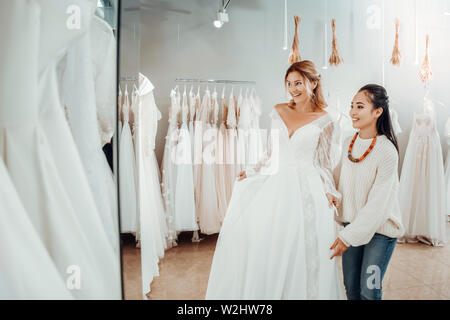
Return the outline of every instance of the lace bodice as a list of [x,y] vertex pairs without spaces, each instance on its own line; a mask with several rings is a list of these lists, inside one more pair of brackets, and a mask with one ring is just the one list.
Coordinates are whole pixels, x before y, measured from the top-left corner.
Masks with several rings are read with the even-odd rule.
[[289,167],[297,168],[301,172],[309,172],[312,168],[317,171],[322,179],[326,192],[330,193],[340,198],[340,194],[336,190],[332,173],[340,156],[338,128],[329,114],[320,117],[296,130],[290,139],[287,127],[275,108],[270,114],[272,122],[270,132],[268,132],[268,148],[264,156],[255,167],[246,170],[248,177],[258,174],[276,174],[277,171]]
[[186,92],[184,92],[183,95],[181,110],[181,124],[187,124],[189,120],[189,110],[188,97]]
[[189,122],[193,122],[195,119],[196,100],[196,97],[191,89],[189,93],[188,101],[189,105]]
[[231,92],[229,97],[228,108],[226,123],[228,128],[235,128],[237,127],[236,108],[235,100],[233,94],[233,92]]
[[171,100],[171,105],[169,111],[169,125],[173,127],[177,126],[180,108],[180,98],[179,93],[175,90],[173,89],[170,94]]
[[436,132],[436,129],[435,122],[432,116],[428,114],[414,114],[414,120],[413,124],[412,133],[416,136],[425,137],[430,135]]

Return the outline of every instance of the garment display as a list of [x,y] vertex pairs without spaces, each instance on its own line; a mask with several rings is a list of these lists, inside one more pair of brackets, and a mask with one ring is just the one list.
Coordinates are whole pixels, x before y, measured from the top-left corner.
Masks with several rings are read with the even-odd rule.
[[444,176],[446,187],[446,199],[447,207],[446,211],[448,216],[448,221],[450,221],[450,119],[448,119],[445,126],[445,135],[447,147],[447,149],[444,174],[445,174],[445,178]]
[[[235,179],[240,170],[261,154],[263,149],[261,135],[259,131],[260,101],[255,89],[248,89],[244,96],[241,89],[240,97],[236,100],[232,88],[229,97],[225,95],[225,85],[219,98],[216,85],[212,93],[207,86],[202,97],[200,95],[200,86],[195,95],[192,86],[189,92],[185,89],[181,96],[178,86],[171,91],[171,102],[168,135],[172,132],[170,143],[167,137],[163,160],[163,193],[168,194],[165,199],[169,217],[173,217],[173,230],[178,232],[199,230],[206,235],[218,233],[225,215]],[[173,151],[172,155],[175,166],[168,164],[168,153]],[[175,203],[176,208],[170,214],[170,201]],[[238,125],[240,130],[241,144],[239,145]],[[198,240],[198,234],[194,233],[193,241]],[[195,201],[195,208],[191,207],[191,200]],[[194,189],[194,198],[192,198],[190,189]],[[189,171],[193,171],[193,178],[190,177]],[[238,155],[242,157],[240,165]],[[257,164],[255,159],[252,164]]]
[[[67,120],[82,160],[96,204],[106,232],[115,251],[119,253],[118,225],[116,187],[110,167],[102,150],[103,144],[110,140],[115,123],[115,114],[114,93],[108,86],[109,82],[104,79],[97,79],[93,62],[98,59],[91,50],[93,42],[90,37],[95,36],[97,40],[96,44],[101,43],[106,23],[94,15],[89,31],[73,45],[69,48],[66,55],[59,64],[61,101],[64,106]],[[110,59],[105,62],[110,63],[103,68],[115,70],[115,56],[110,54]],[[103,127],[107,132],[101,132],[98,119],[102,119]],[[112,49],[115,48],[113,39]],[[113,101],[104,103],[109,99]],[[102,139],[102,135],[107,137]]]
[[271,128],[270,148],[266,157],[252,170],[248,170],[247,178],[235,183],[231,200],[219,236],[212,264],[206,296],[207,299],[344,299],[336,261],[330,259],[331,254],[330,247],[336,238],[333,208],[329,208],[326,192],[337,195],[331,173],[333,166],[328,157],[333,147],[334,125],[331,117],[327,114],[298,129],[289,138],[288,129],[275,108],[270,115],[272,123]]
[[181,118],[181,124],[178,137],[175,159],[175,163],[177,167],[177,172],[175,188],[174,207],[174,219],[175,229],[177,232],[186,231],[194,231],[199,230],[196,219],[196,210],[194,188],[194,179],[193,177],[191,135],[188,128],[189,116],[189,106],[187,93],[184,91],[182,99],[180,114]]
[[[3,4],[0,16],[7,26],[0,35],[2,43],[8,46],[8,54],[0,56],[2,63],[0,83],[1,90],[0,145],[1,154],[14,186],[35,230],[54,263],[62,279],[77,277],[71,270],[82,270],[82,286],[70,292],[76,299],[120,299],[120,274],[119,261],[106,234],[78,151],[61,105],[57,74],[59,60],[69,48],[87,32],[95,9],[96,1],[79,0],[69,2],[82,8],[83,23],[81,28],[74,30],[59,26],[66,26],[68,1],[16,1]],[[18,82],[27,94],[10,96]]]
[[177,172],[177,167],[175,163],[176,149],[178,137],[178,126],[177,119],[180,108],[180,97],[176,90],[172,90],[170,95],[171,99],[171,105],[169,108],[169,124],[165,140],[165,145],[162,163],[161,166],[162,177],[161,188],[164,201],[164,206],[166,214],[168,230],[168,236],[169,246],[176,244],[177,237],[175,225],[175,191]]
[[225,87],[224,87],[221,95],[219,109],[218,107],[217,117],[220,113],[221,117],[220,124],[217,132],[216,149],[215,160],[216,158],[216,187],[218,203],[218,207],[220,219],[221,224],[222,223],[228,206],[228,202],[229,198],[227,194],[228,190],[227,183],[228,183],[226,157],[227,152],[226,147],[226,138],[227,134],[226,121],[228,110],[227,100],[225,96]]
[[136,233],[138,220],[137,221],[138,210],[136,184],[136,163],[132,135],[129,123],[130,103],[128,93],[128,88],[125,88],[122,107],[122,128],[119,143],[119,165],[120,203],[121,233]]
[[[0,299],[4,300],[17,299],[73,299],[71,295],[42,242],[35,230],[17,194],[5,168],[2,159],[0,158],[0,249],[2,256],[0,263]],[[15,241],[13,246],[10,239],[15,239],[20,234],[20,241]]]
[[217,129],[211,122],[211,118],[213,118],[214,110],[217,106],[217,92],[214,91],[212,96],[207,88],[202,101],[199,118],[198,116],[197,121],[201,125],[203,138],[202,151],[202,162],[198,174],[198,182],[197,186],[199,191],[198,193],[197,214],[199,218],[199,224],[201,232],[205,234],[213,234],[220,232],[220,214],[218,210],[217,194],[216,190],[215,157],[215,149],[216,145]]
[[139,87],[135,97],[134,118],[134,130],[138,177],[138,191],[139,207],[137,240],[140,240],[143,299],[146,299],[146,295],[150,290],[150,285],[154,277],[159,276],[158,260],[164,256],[164,252],[167,247],[167,226],[160,186],[159,169],[154,150],[158,122],[161,118],[161,114],[155,103],[153,93],[154,87],[150,80],[142,74],[139,74]]
[[240,171],[240,168],[237,164],[237,137],[238,133],[237,128],[237,115],[236,100],[234,97],[232,90],[229,97],[228,106],[228,110],[226,122],[227,128],[227,134],[225,138],[226,152],[225,158],[227,163],[226,170],[227,170],[225,184],[227,192],[227,199],[229,204],[235,180]]
[[400,182],[400,191],[399,196],[402,215],[402,223],[405,229],[405,236],[399,241],[414,242],[420,241],[433,246],[443,246],[446,242],[446,200],[442,152],[439,135],[437,131],[434,116],[428,112],[423,114],[414,114],[414,120],[403,164]]
[[96,16],[93,16],[92,25],[90,32],[91,53],[93,62],[93,70],[95,85],[95,92],[97,116],[102,147],[107,143],[111,142],[116,126],[116,119],[117,107],[115,98],[116,92],[116,55],[117,45],[112,28],[103,20]]

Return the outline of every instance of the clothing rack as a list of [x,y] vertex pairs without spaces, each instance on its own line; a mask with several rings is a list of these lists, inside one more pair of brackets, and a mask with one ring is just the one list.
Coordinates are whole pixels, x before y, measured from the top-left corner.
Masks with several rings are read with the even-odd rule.
[[134,76],[136,77],[120,77],[120,81],[137,81],[138,79],[138,77]]
[[188,82],[207,83],[222,83],[229,84],[227,83],[234,84],[256,84],[256,81],[252,81],[232,80],[223,80],[203,79],[197,79],[181,78],[177,78],[176,77],[175,82]]

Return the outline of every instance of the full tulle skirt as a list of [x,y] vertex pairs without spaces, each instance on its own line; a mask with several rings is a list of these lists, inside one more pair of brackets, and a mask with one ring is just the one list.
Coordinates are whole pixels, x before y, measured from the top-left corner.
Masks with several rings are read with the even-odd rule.
[[278,173],[271,175],[256,175],[235,183],[232,195],[217,243],[209,279],[206,299],[343,299],[344,297],[335,259],[329,260],[332,253],[329,249],[336,237],[336,226],[334,221],[333,210],[329,208],[321,179],[314,167],[300,169],[291,167],[280,167]]

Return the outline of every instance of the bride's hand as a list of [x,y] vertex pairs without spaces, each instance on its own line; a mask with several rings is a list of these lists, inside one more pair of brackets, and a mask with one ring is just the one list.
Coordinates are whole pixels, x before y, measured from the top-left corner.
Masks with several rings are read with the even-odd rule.
[[246,175],[246,171],[241,171],[238,175],[237,177],[238,181],[241,181],[247,177]]
[[340,203],[339,199],[332,195],[333,194],[327,193],[326,196],[328,200],[329,204],[329,206],[331,209],[333,205],[337,208],[339,208]]

